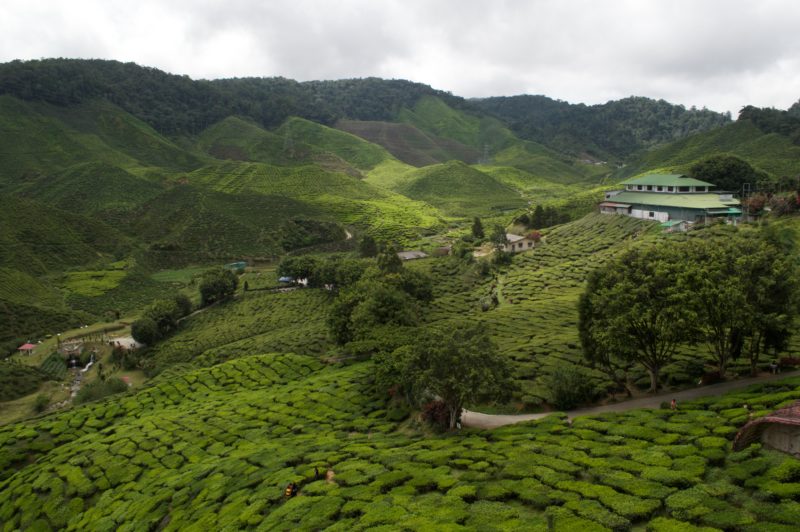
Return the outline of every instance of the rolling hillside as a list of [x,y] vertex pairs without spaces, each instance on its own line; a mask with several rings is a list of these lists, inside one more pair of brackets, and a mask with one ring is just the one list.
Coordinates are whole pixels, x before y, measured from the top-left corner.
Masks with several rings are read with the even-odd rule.
[[490,176],[471,167],[462,162],[453,161],[445,164],[429,166],[406,175],[406,181],[396,189],[409,198],[425,201],[437,207],[450,216],[464,217],[479,216],[506,210],[513,210],[524,206],[526,202],[517,191],[499,182]]
[[788,138],[775,133],[766,134],[747,120],[740,120],[730,125],[683,139],[646,153],[623,169],[622,174],[626,176],[634,175],[659,169],[675,172],[685,172],[693,163],[710,155],[721,153],[730,153],[747,161],[754,167],[765,171],[775,178],[783,176],[794,176],[800,174],[800,146],[792,144]]
[[[0,429],[0,519],[9,529],[111,529],[141,527],[177,530],[190,528],[260,530],[395,528],[400,521],[408,529],[547,530],[549,519],[557,530],[792,530],[800,511],[797,459],[755,445],[739,453],[731,450],[731,437],[753,415],[761,415],[800,397],[799,379],[752,387],[741,392],[682,404],[679,410],[639,410],[567,420],[558,413],[538,422],[485,431],[466,430],[441,436],[417,432],[405,413],[375,394],[371,386],[374,368],[370,362],[324,365],[312,356],[271,352],[244,356],[208,367],[185,367],[166,371],[144,388]],[[299,484],[298,496],[287,500],[282,493],[290,481]]]
[[472,100],[476,107],[503,120],[513,132],[522,138],[544,144],[552,149],[578,156],[589,156],[596,159],[615,161],[623,160],[641,150],[665,144],[693,134],[715,129],[730,123],[730,117],[704,109],[689,109],[663,101],[640,97],[631,97],[598,105],[573,104],[539,95],[521,95],[508,97],[496,97]]
[[443,138],[430,134],[426,134],[411,124],[373,121],[339,120],[336,124],[337,128],[351,133],[383,147],[395,157],[403,162],[417,167],[446,162],[450,160],[459,160],[470,163],[478,161],[481,151],[454,140]]

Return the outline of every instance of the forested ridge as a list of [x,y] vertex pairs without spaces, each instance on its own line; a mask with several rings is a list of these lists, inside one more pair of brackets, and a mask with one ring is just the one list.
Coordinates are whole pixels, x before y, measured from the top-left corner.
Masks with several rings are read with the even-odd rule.
[[479,108],[500,118],[520,137],[542,143],[554,149],[577,155],[584,151],[589,155],[603,159],[623,159],[639,150],[725,125],[730,122],[730,116],[703,109],[690,109],[661,100],[633,96],[599,105],[572,104],[540,95],[521,95],[508,97],[504,96],[473,100]]
[[45,59],[33,61],[15,61],[0,65],[0,94],[9,94],[25,100],[36,100],[64,106],[95,99],[106,99],[148,123],[163,135],[195,134],[231,115],[245,116],[266,128],[277,127],[292,115],[328,125],[340,119],[375,121],[394,121],[402,109],[412,109],[422,96],[435,96],[451,107],[478,116],[495,115],[521,138],[541,143],[553,149],[575,155],[588,155],[601,159],[623,159],[639,150],[725,125],[731,117],[704,109],[698,110],[642,97],[631,97],[598,105],[571,104],[543,96],[529,95],[468,100],[423,84],[404,80],[371,78],[300,82],[280,77],[240,78],[209,80],[197,80],[130,63],[103,60]]
[[465,100],[422,84],[401,80],[385,80],[374,78],[327,81],[299,82],[281,77],[237,78],[213,80],[197,80],[130,63],[102,60],[46,59],[34,61],[15,61],[0,65],[0,94],[9,94],[25,100],[43,101],[57,105],[66,106],[96,99],[106,99],[148,123],[162,134],[172,135],[197,133],[228,116],[236,115],[248,117],[267,128],[277,127],[292,115],[328,125],[340,118],[364,120],[391,120],[402,107],[410,107],[423,95],[437,96],[453,107],[470,108]]

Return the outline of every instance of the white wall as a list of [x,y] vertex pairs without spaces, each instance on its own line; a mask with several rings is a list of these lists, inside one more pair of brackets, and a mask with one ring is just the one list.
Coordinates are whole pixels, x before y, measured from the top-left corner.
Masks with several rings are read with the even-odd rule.
[[[636,218],[654,220],[661,222],[665,222],[669,220],[669,215],[667,212],[663,212],[646,210],[632,209],[631,212],[631,216]],[[650,217],[649,212],[654,212],[654,216]]]

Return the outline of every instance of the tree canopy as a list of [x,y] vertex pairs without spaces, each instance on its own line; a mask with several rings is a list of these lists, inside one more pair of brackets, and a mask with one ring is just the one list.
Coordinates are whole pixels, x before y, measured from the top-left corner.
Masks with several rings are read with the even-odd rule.
[[704,342],[712,353],[718,373],[724,377],[729,361],[746,355],[754,372],[761,353],[785,342],[791,332],[790,324],[797,313],[798,280],[786,246],[762,231],[748,229],[740,232],[726,230],[683,241],[662,242],[633,248],[616,260],[593,272],[579,303],[579,332],[584,354],[588,361],[603,368],[618,384],[622,384],[630,362],[637,363],[645,368],[651,377],[651,391],[658,390],[660,369],[671,361],[678,346],[685,343]]
[[751,190],[756,190],[757,185],[768,180],[768,175],[764,172],[755,169],[745,160],[730,154],[718,154],[706,158],[694,164],[689,171],[689,175],[694,178],[709,182],[716,185],[717,190],[724,190],[741,193],[743,184],[749,184]]
[[633,248],[613,262],[591,273],[586,291],[579,300],[579,330],[585,356],[589,361],[607,366],[615,359],[631,361],[642,365],[651,377],[650,391],[658,390],[660,369],[671,361],[679,345],[692,339],[692,333],[695,327],[695,317],[691,308],[683,303],[691,296],[685,286],[678,282],[682,267],[680,255],[674,243],[644,248]]
[[220,268],[209,271],[203,274],[200,281],[199,288],[201,299],[201,305],[204,306],[229,298],[234,294],[238,285],[238,278],[235,273],[227,269]]
[[383,383],[400,385],[418,405],[434,399],[440,399],[446,406],[449,416],[449,428],[454,429],[465,406],[483,401],[507,401],[513,389],[510,364],[506,358],[499,354],[497,348],[482,325],[459,322],[422,330],[413,343],[399,348],[392,353],[379,358],[379,378]]

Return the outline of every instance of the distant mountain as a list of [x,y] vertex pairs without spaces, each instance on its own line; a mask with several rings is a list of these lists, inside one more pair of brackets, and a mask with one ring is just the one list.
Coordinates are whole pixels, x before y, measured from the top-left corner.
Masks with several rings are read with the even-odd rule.
[[[281,78],[240,78],[213,80],[196,80],[129,63],[101,60],[46,59],[35,61],[15,61],[0,65],[0,94],[8,94],[27,101],[42,101],[66,107],[100,99],[113,103],[167,136],[194,135],[230,116],[246,117],[263,128],[276,128],[292,115],[328,126],[340,120],[405,123],[435,137],[447,139],[476,150],[464,156],[465,163],[497,148],[497,136],[480,134],[495,130],[490,115],[518,136],[568,154],[607,160],[621,160],[637,151],[726,124],[731,118],[706,110],[691,110],[659,100],[635,97],[593,106],[575,105],[542,96],[495,97],[477,100],[468,100],[420,83],[374,78],[302,82]],[[444,147],[444,152],[459,154],[464,151],[458,146]],[[375,138],[375,133],[361,126],[366,137]],[[442,117],[444,109],[451,117]],[[431,120],[435,116],[446,120]]]
[[674,141],[692,134],[716,128],[730,123],[730,116],[706,110],[686,109],[682,106],[642,97],[631,97],[598,105],[572,104],[542,96],[522,95],[509,97],[496,97],[472,100],[476,107],[503,120],[515,134],[522,138],[538,142],[556,150],[579,156],[584,155],[605,160],[622,160],[640,150]]

